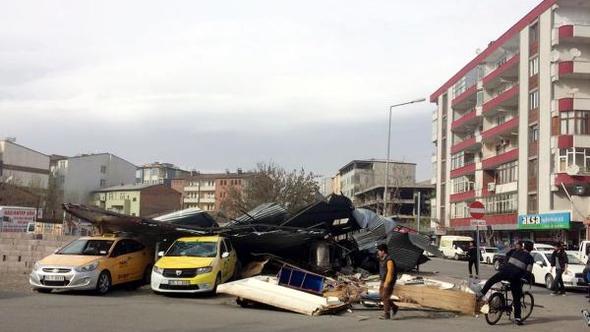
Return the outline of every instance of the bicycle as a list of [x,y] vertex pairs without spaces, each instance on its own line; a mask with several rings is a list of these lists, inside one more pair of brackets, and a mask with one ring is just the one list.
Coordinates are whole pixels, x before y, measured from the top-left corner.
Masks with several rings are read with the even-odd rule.
[[[500,288],[495,288],[496,291],[492,294],[488,303],[489,307],[489,311],[485,315],[485,319],[489,325],[494,325],[502,318],[502,314],[506,313],[511,321],[515,321],[511,318],[513,310],[513,301],[511,298],[511,290],[510,283],[502,280]],[[525,321],[532,313],[534,305],[534,296],[528,291],[524,291],[521,300],[521,312],[522,316],[520,320]],[[531,287],[529,283],[529,291]]]

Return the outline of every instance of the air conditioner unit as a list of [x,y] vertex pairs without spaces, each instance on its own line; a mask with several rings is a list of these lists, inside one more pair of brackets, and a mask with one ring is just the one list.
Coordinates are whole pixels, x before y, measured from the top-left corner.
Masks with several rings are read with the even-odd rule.
[[490,192],[494,192],[496,188],[496,183],[494,182],[490,182],[492,183],[488,183],[488,191]]
[[568,175],[573,176],[578,175],[580,172],[580,167],[576,165],[571,165],[567,167],[566,172]]

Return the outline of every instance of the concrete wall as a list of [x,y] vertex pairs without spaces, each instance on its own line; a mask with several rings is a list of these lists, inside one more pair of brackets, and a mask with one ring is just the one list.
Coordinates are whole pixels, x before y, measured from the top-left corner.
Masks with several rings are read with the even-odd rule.
[[34,239],[32,234],[22,233],[0,233],[0,290],[26,287],[28,284],[28,275],[31,271],[35,262],[52,253],[58,248],[76,239],[78,237],[68,236],[46,236],[42,239]]

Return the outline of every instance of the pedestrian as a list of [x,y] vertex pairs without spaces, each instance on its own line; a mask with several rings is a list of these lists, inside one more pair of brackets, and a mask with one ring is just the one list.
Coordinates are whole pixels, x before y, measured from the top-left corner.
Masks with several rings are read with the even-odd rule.
[[562,275],[567,270],[567,266],[569,262],[567,255],[563,247],[562,243],[558,243],[554,251],[551,256],[552,273],[555,268],[555,277],[554,282],[552,288],[553,290],[552,295],[565,295],[565,288]]
[[588,295],[585,297],[588,298],[590,303],[590,258],[588,258],[585,267],[583,271],[583,275],[587,284],[589,285],[587,287]]
[[[506,281],[510,282],[513,301],[515,321],[517,325],[523,325],[523,322],[521,318],[522,279],[526,279],[530,282],[532,279],[532,270],[534,261],[530,253],[533,249],[533,243],[530,241],[525,241],[524,244],[524,249],[515,249],[509,257],[507,254],[507,260],[498,273],[491,277],[485,284],[481,291],[476,291],[477,299],[481,301],[494,284],[495,284],[501,281]],[[522,247],[523,244],[519,244],[517,248]]]
[[394,317],[399,308],[391,299],[397,278],[397,269],[394,261],[389,254],[387,244],[380,244],[377,246],[377,250],[380,266],[380,288],[379,288],[381,299],[383,303],[384,314],[379,319],[391,319],[392,313]]
[[478,278],[479,274],[479,265],[477,261],[478,257],[477,251],[477,247],[473,244],[475,243],[470,241],[469,246],[467,253],[468,261],[469,277],[473,279],[473,267],[475,264],[476,278]]

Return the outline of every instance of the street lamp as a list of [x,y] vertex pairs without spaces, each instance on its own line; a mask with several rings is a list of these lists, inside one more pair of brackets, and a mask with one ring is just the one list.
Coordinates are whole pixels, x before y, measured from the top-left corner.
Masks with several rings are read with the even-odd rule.
[[389,109],[389,124],[388,128],[387,151],[386,168],[385,173],[384,196],[384,202],[383,215],[385,218],[387,211],[387,201],[388,183],[389,169],[390,151],[391,129],[391,124],[392,112],[393,108],[410,104],[423,102],[427,99],[424,98],[415,99],[410,101],[392,105]]

